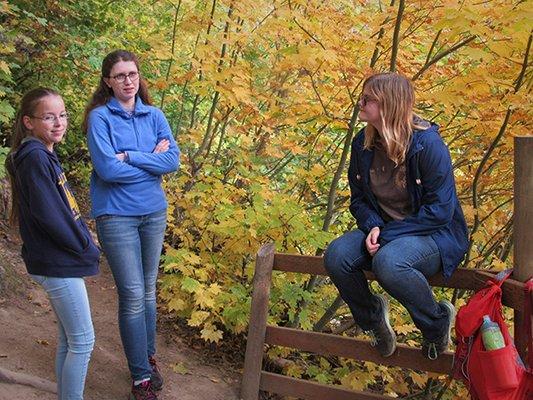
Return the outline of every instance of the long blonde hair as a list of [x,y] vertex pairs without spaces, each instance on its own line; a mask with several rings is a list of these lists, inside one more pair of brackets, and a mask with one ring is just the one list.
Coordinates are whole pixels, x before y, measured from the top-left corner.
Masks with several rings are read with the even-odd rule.
[[411,81],[406,77],[397,73],[378,73],[367,78],[363,84],[363,90],[367,89],[370,95],[378,101],[382,130],[379,134],[375,127],[368,123],[365,129],[364,149],[371,149],[379,138],[388,157],[398,165],[405,161],[407,151],[409,147],[414,129],[422,129],[428,127],[421,124],[422,120],[413,112],[415,101],[415,92]]

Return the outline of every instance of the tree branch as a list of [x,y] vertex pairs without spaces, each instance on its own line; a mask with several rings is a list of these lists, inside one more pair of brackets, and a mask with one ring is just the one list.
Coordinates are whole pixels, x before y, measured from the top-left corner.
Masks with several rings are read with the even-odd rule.
[[297,26],[305,32],[311,39],[317,43],[325,50],[326,50],[325,46],[314,36],[302,26],[299,24],[295,17],[294,16],[293,20]]
[[523,82],[523,79],[525,75],[528,64],[528,58],[532,43],[533,37],[533,30],[530,34],[526,48],[524,59],[521,71],[516,81],[514,88],[514,92],[517,93],[520,88]]
[[398,10],[394,31],[391,57],[390,66],[390,71],[395,73],[396,69],[396,65],[398,50],[400,39],[400,30],[403,14],[405,7],[405,0],[400,0]]
[[[174,18],[172,38],[171,51],[171,60],[170,58],[165,80],[167,82],[168,82],[172,65],[174,60],[175,49],[176,35],[177,27],[177,23],[179,12],[181,5],[181,0],[179,0],[175,13]],[[162,110],[164,103],[167,89],[165,88],[163,91],[161,98],[160,107]]]
[[434,64],[438,62],[438,61],[452,53],[462,47],[474,40],[477,37],[474,35],[463,40],[451,47],[447,50],[440,52],[422,67],[411,79],[414,81],[419,78],[422,74]]
[[425,65],[427,65],[429,62],[432,54],[434,50],[438,40],[442,31],[442,29],[440,29],[437,33],[428,52],[428,54],[425,61]]

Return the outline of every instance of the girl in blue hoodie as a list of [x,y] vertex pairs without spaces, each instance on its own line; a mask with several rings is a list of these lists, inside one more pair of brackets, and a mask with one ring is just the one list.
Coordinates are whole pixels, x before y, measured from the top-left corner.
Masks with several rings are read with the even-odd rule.
[[349,209],[357,222],[358,229],[344,234],[329,245],[324,256],[325,269],[353,314],[355,322],[372,337],[372,343],[383,357],[393,355],[396,348],[396,336],[389,322],[389,305],[385,296],[371,293],[363,270],[371,270],[382,287],[405,307],[423,336],[422,351],[427,358],[434,359],[447,349],[455,311],[453,305],[445,300],[436,303],[427,279],[440,272],[448,279],[461,261],[468,246],[467,228],[456,192],[452,165],[449,152],[438,132],[438,127],[416,116],[413,112],[415,98],[412,83],[405,77],[396,73],[381,73],[370,77],[363,83],[363,90],[358,103],[360,108],[359,119],[367,124],[353,140],[348,176],[351,193]]
[[152,105],[145,82],[140,73],[137,57],[129,51],[119,50],[107,55],[103,60],[100,82],[87,108],[85,122],[93,168],[91,183],[92,214],[96,219],[97,233],[115,280],[119,299],[119,329],[132,380],[131,400],[156,399],[155,391],[161,389],[162,379],[155,361],[156,305],[156,280],[166,225],[166,213],[167,203],[161,184],[163,175],[177,170],[179,163],[179,152],[168,123],[161,110]]
[[38,88],[30,91],[23,96],[16,119],[11,151],[6,161],[6,167],[11,181],[12,193],[12,203],[10,219],[13,224],[18,223],[23,244],[22,255],[28,272],[46,291],[56,315],[59,335],[56,356],[57,391],[59,400],[82,399],[87,369],[94,342],[94,334],[86,288],[83,277],[98,274],[99,252],[82,218],[54,149],[54,145],[63,139],[67,127],[68,117],[62,97],[52,89]]

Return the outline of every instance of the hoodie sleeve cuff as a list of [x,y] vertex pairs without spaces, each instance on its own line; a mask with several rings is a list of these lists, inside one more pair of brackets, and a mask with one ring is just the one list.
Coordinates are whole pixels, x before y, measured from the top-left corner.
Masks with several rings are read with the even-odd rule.
[[139,152],[135,151],[129,151],[126,153],[127,155],[124,161],[129,164],[135,166],[135,161]]

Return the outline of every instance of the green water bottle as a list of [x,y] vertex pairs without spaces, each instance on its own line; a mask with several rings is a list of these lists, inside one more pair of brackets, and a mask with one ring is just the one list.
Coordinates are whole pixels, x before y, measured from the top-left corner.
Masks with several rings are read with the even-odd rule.
[[505,345],[504,339],[500,328],[498,324],[490,319],[489,315],[483,315],[483,323],[481,327],[481,331],[482,339],[484,346],[487,351],[502,349]]

